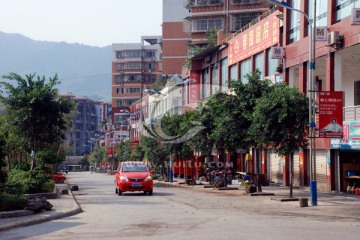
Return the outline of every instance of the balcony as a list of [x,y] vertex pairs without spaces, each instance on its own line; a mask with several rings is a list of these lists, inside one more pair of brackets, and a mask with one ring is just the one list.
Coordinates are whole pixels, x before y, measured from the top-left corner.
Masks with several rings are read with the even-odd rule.
[[188,9],[192,8],[193,7],[198,7],[215,6],[220,6],[224,4],[224,0],[184,0],[184,7]]
[[354,106],[344,107],[343,110],[343,120],[346,121],[360,121],[360,105],[356,105],[358,106]]
[[232,4],[235,5],[244,5],[253,4],[257,4],[265,1],[261,0],[232,0]]

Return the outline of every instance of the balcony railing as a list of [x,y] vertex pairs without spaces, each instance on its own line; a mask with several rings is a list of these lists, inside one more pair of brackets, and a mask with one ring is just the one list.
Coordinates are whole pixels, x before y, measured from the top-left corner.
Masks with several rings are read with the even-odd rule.
[[360,121],[360,105],[356,106],[343,107],[343,120],[346,121]]
[[255,4],[260,3],[265,1],[262,0],[232,0],[232,4],[235,5],[242,5],[251,4]]
[[192,8],[193,7],[197,7],[214,6],[220,6],[224,4],[224,0],[184,0],[184,7],[188,9]]

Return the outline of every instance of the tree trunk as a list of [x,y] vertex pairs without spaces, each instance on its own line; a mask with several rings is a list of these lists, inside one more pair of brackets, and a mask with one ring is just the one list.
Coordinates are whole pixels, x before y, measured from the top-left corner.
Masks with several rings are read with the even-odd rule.
[[261,183],[260,185],[259,177],[261,169],[261,153],[262,149],[261,148],[259,149],[254,150],[256,151],[256,176],[257,186],[257,190],[258,192],[262,192]]
[[292,151],[290,154],[290,162],[289,160],[290,167],[289,165],[290,169],[290,192],[289,197],[292,198],[293,196],[293,180],[294,166],[293,166],[294,164],[293,159],[294,154]]

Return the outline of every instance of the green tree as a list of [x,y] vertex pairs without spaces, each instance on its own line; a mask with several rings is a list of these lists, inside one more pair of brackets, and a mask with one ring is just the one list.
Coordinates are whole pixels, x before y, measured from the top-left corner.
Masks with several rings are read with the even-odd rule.
[[258,147],[264,145],[267,147],[271,145],[275,152],[281,155],[290,157],[290,197],[292,197],[293,173],[293,160],[294,152],[307,147],[307,134],[306,127],[308,124],[308,98],[296,88],[292,88],[284,84],[277,84],[273,90],[263,95],[256,103],[252,119],[253,123],[250,130],[252,135],[256,137],[256,143]]
[[[0,82],[0,85],[5,93],[0,96],[0,100],[4,105],[7,111],[7,121],[14,126],[14,133],[28,145],[23,147],[36,152],[41,149],[50,148],[61,143],[65,137],[65,131],[67,128],[67,122],[66,115],[70,113],[75,106],[73,102],[58,95],[58,89],[55,88],[56,85],[60,84],[57,75],[46,80],[45,76],[40,77],[33,74],[29,74],[23,77],[15,73],[11,73],[1,77],[7,81]],[[34,166],[33,162],[31,170]]]
[[91,161],[92,163],[97,165],[98,166],[99,166],[102,160],[106,159],[106,148],[104,147],[98,147],[100,148],[95,148],[92,152],[91,157]]
[[[269,80],[265,79],[261,79],[261,72],[257,69],[251,73],[245,75],[243,81],[236,81],[232,80],[231,85],[238,99],[239,105],[238,110],[242,112],[241,117],[242,124],[240,129],[246,131],[245,138],[243,139],[243,143],[242,147],[247,148],[254,146],[257,140],[257,136],[253,135],[252,132],[248,131],[252,125],[252,116],[256,105],[256,101],[260,98],[265,94],[271,91],[273,86]],[[259,179],[260,167],[259,168],[261,159],[260,160],[262,146],[258,145],[255,149],[256,155],[255,153],[256,159],[255,157],[257,179]],[[259,181],[257,181],[258,185],[258,191],[261,191],[261,187]]]
[[119,143],[117,147],[118,147],[118,149],[116,153],[116,159],[120,162],[128,161],[132,160],[131,153],[131,144],[129,140],[127,140]]

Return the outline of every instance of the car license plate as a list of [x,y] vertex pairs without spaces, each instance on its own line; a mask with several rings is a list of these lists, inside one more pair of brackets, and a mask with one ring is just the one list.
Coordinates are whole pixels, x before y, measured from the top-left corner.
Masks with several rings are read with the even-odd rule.
[[140,183],[133,183],[132,186],[135,187],[141,187],[143,185]]

